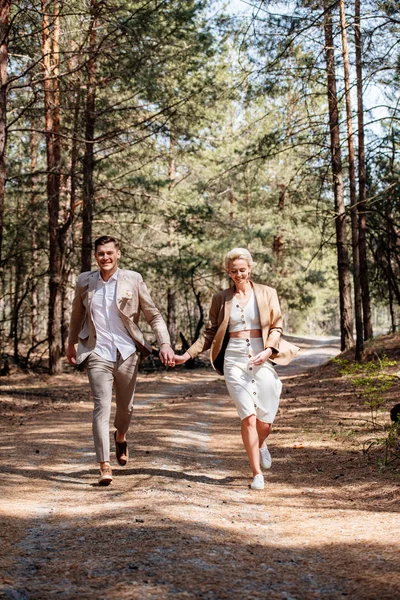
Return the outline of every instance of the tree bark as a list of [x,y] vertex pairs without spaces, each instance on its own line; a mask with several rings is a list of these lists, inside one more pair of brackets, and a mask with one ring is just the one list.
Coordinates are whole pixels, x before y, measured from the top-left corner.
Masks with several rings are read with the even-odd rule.
[[176,293],[170,286],[167,291],[167,328],[170,336],[172,349],[175,349],[177,329],[176,326]]
[[355,358],[359,363],[361,359],[364,346],[364,338],[362,308],[362,298],[360,278],[359,241],[358,216],[356,190],[355,161],[354,143],[352,121],[352,115],[350,91],[350,74],[347,35],[347,29],[344,0],[340,0],[340,19],[342,43],[342,50],[344,73],[345,96],[348,151],[351,218],[352,252],[353,268],[354,304],[354,309],[356,328],[356,335]]
[[7,136],[6,115],[7,93],[7,85],[8,75],[7,70],[8,52],[7,41],[11,0],[0,0],[0,269],[2,269],[3,263],[3,241],[4,219],[4,209],[5,187],[6,170],[5,159]]
[[48,227],[49,235],[49,299],[48,324],[49,370],[51,374],[61,373],[61,346],[60,341],[61,315],[62,259],[59,237],[60,190],[61,158],[60,123],[59,96],[59,1],[41,0],[42,16],[42,46],[44,77],[44,102],[46,141],[47,165],[47,190],[49,223]]
[[31,130],[30,135],[31,172],[31,213],[33,217],[31,221],[31,264],[30,277],[31,281],[30,292],[30,319],[31,345],[33,346],[37,344],[39,338],[38,333],[38,285],[36,276],[37,272],[37,266],[39,259],[38,244],[37,221],[35,217],[37,205],[37,189],[35,172],[36,170],[36,153],[37,149],[36,144],[35,133]]
[[96,48],[97,36],[96,31],[98,12],[98,0],[90,0],[90,9],[89,48],[88,50],[89,58],[87,65],[87,88],[85,114],[85,151],[83,161],[83,200],[82,223],[82,245],[81,268],[82,272],[91,270],[92,250],[92,230],[94,206],[94,183],[93,179],[94,171],[94,139],[96,116],[95,110],[96,108]]
[[389,283],[389,306],[391,321],[391,331],[392,333],[396,333],[397,329],[394,307],[394,302],[392,288],[390,280]]
[[325,0],[324,26],[326,66],[327,70],[327,87],[329,118],[331,159],[334,191],[336,239],[339,288],[340,312],[341,351],[353,347],[353,328],[349,266],[348,246],[346,236],[346,216],[344,202],[344,194],[343,175],[340,148],[339,120],[335,73],[335,62],[332,17],[332,13],[328,0]]
[[362,293],[364,339],[368,341],[373,335],[371,305],[370,297],[366,232],[367,228],[366,197],[366,176],[365,153],[364,108],[363,110],[363,86],[362,63],[362,46],[360,20],[360,0],[355,0],[355,44],[356,66],[357,98],[358,140],[358,204],[359,238],[360,278]]

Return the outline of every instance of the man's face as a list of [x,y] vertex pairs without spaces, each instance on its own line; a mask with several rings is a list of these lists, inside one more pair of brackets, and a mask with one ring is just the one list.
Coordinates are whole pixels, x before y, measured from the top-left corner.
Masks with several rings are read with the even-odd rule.
[[112,276],[118,267],[118,259],[120,258],[121,254],[120,250],[116,249],[115,245],[112,241],[103,245],[98,246],[94,256],[99,267],[102,277],[104,274],[107,278]]

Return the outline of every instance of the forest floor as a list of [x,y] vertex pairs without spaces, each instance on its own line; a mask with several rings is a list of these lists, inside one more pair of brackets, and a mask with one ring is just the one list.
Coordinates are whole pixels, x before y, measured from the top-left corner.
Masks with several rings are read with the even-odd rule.
[[273,459],[272,469],[265,473],[266,485],[262,492],[249,489],[251,475],[240,437],[238,419],[221,378],[210,369],[182,369],[140,374],[137,389],[137,403],[129,438],[131,458],[125,469],[117,466],[113,455],[114,479],[110,487],[98,487],[91,433],[91,403],[86,376],[65,365],[65,375],[54,377],[14,372],[0,380],[1,479],[0,512],[1,534],[0,597],[14,600],[60,598],[73,599],[176,599],[237,600],[259,598],[295,600],[324,599],[381,600],[399,598],[400,580],[399,492],[400,462],[395,455],[388,466],[382,467],[384,449],[378,445],[363,453],[373,439],[386,437],[389,422],[388,409],[400,400],[400,337],[381,337],[370,352],[387,353],[396,363],[389,367],[394,381],[381,399],[384,412],[378,414],[378,430],[372,429],[368,408],[347,375],[341,375],[335,361],[315,367],[337,353],[337,340],[299,340],[303,350],[289,368],[279,370],[284,386],[281,404],[269,445]]

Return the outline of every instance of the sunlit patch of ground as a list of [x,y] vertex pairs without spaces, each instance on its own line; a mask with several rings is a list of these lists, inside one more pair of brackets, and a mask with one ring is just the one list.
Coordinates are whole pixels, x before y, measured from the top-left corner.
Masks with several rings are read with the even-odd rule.
[[[307,600],[315,598],[394,599],[399,590],[399,464],[395,462],[386,469],[379,468],[380,451],[362,454],[363,442],[374,433],[368,423],[368,410],[334,364],[307,370],[299,359],[297,372],[279,372],[285,382],[280,410],[269,442],[274,464],[266,475],[266,490],[257,493],[249,489],[250,474],[239,433],[239,422],[221,378],[211,370],[171,370],[139,376],[134,420],[129,436],[131,458],[126,468],[117,467],[113,457],[114,480],[110,488],[99,488],[91,436],[91,403],[85,374],[71,372],[52,378],[13,373],[0,389],[1,473],[0,519],[2,535],[0,597],[38,599],[50,598],[109,599],[249,599],[258,598]],[[399,391],[395,386],[384,403],[388,410]],[[381,415],[382,436],[389,411]]]

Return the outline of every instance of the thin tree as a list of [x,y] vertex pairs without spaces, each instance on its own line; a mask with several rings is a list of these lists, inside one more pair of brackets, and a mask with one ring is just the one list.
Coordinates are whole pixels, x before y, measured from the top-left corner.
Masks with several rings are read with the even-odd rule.
[[366,200],[366,175],[365,152],[364,112],[363,103],[363,81],[362,58],[362,44],[360,20],[360,0],[355,0],[355,17],[354,21],[355,33],[356,78],[357,88],[357,108],[358,130],[358,199],[359,239],[360,279],[362,295],[364,337],[365,341],[369,339],[373,336],[368,267],[367,254],[367,242],[366,237],[367,223]]
[[2,267],[3,249],[4,213],[5,182],[6,176],[5,156],[6,148],[6,138],[7,134],[6,121],[7,87],[7,67],[8,53],[7,40],[9,24],[10,8],[11,0],[0,0],[0,268]]
[[42,18],[42,50],[44,75],[43,79],[47,164],[47,184],[49,248],[49,299],[48,322],[49,366],[50,373],[55,374],[61,372],[61,346],[60,342],[61,320],[61,295],[62,261],[59,237],[60,188],[61,160],[59,89],[59,31],[60,26],[59,17],[59,1],[41,0]]
[[350,90],[350,77],[349,60],[347,36],[347,27],[344,0],[340,0],[340,18],[344,75],[345,97],[348,152],[349,178],[349,185],[351,213],[352,264],[353,268],[354,309],[356,328],[356,340],[355,357],[357,361],[360,361],[364,347],[363,330],[362,301],[360,277],[359,242],[358,219],[357,201],[356,192],[355,158]]
[[339,123],[339,114],[336,84],[334,42],[333,36],[332,11],[329,2],[325,0],[324,25],[326,66],[327,74],[327,87],[329,118],[331,159],[334,191],[336,238],[339,289],[340,311],[341,351],[353,347],[353,323],[352,314],[348,246],[346,236],[346,214],[344,202],[344,185],[340,146]]
[[98,0],[90,0],[90,21],[88,38],[89,42],[88,52],[89,56],[87,63],[87,85],[85,115],[85,150],[83,160],[83,198],[82,221],[82,238],[81,271],[91,271],[92,246],[92,229],[94,205],[94,184],[93,180],[94,164],[94,140],[96,116],[96,90],[97,78],[96,74],[97,48]]

